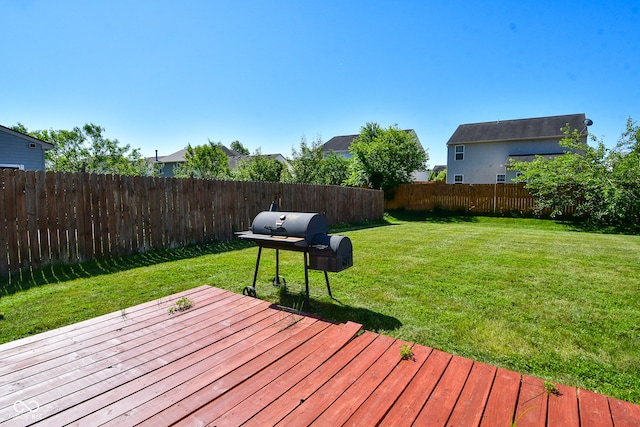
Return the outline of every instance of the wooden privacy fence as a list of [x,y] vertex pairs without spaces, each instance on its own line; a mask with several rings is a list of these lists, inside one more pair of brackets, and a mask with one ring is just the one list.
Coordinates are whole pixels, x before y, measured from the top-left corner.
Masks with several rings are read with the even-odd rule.
[[[440,182],[412,184],[401,184],[396,190],[393,200],[385,200],[385,209],[428,210],[461,211],[472,213],[489,214],[503,214],[512,213],[524,215],[533,214],[535,210],[535,201],[523,184],[447,184]],[[573,211],[568,211],[563,214],[573,215]],[[543,211],[542,216],[550,212]]]
[[276,202],[281,210],[324,213],[331,224],[381,220],[383,215],[384,200],[382,191],[348,187],[295,184],[101,175],[82,173],[59,173],[38,171],[0,170],[0,277],[22,270],[57,263],[70,263],[119,256],[161,248],[171,248],[212,241],[231,240],[234,232],[248,228],[254,216]]

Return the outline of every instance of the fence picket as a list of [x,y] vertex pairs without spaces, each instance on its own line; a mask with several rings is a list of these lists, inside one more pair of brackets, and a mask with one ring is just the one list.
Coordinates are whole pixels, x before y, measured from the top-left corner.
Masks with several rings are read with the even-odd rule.
[[16,197],[15,201],[16,205],[16,216],[18,232],[19,260],[19,268],[21,269],[27,267],[30,261],[30,256],[29,252],[30,246],[28,231],[27,210],[27,202],[26,173],[17,173],[15,177]]
[[9,192],[6,186],[7,184],[5,176],[9,171],[0,169],[0,245],[0,277],[6,277],[9,273],[9,254],[8,250],[9,246],[9,232],[7,228],[6,219],[8,218],[7,211]]

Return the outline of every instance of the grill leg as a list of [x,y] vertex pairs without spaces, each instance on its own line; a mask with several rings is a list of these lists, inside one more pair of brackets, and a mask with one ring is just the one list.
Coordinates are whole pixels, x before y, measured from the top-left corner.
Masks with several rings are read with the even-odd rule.
[[248,286],[244,288],[243,293],[245,295],[255,297],[257,296],[256,289],[256,284],[259,267],[262,249],[262,246],[259,246],[258,254],[257,257],[255,270],[254,272],[253,283],[251,287]]
[[328,293],[331,299],[332,297],[333,299],[330,286],[329,279],[327,271],[324,271],[324,274],[326,282]]
[[276,271],[275,276],[272,280],[272,284],[275,286],[279,286],[284,285],[286,286],[286,281],[284,277],[280,276],[279,271],[279,249],[275,249],[276,253]]
[[304,253],[304,261],[305,283],[306,294],[305,301],[305,309],[309,311],[309,288],[308,267],[308,255],[306,251]]

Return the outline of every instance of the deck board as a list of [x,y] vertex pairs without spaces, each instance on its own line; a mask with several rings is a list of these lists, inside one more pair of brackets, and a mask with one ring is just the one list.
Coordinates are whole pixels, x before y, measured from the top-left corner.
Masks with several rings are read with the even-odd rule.
[[423,362],[422,366],[412,381],[408,384],[380,424],[384,426],[390,425],[397,426],[411,425],[416,418],[450,362],[452,357],[451,355],[434,349]]
[[[558,393],[546,394],[541,379],[495,367],[419,345],[413,345],[413,359],[401,360],[400,347],[409,343],[362,330],[357,323],[337,324],[287,311],[263,301],[207,286],[203,286],[65,327],[0,345],[0,425],[179,425],[254,426],[277,425],[430,425],[509,426],[515,421],[518,426],[640,426],[640,406],[558,383]],[[168,308],[184,295],[194,302],[193,308],[169,315]]]
[[451,416],[447,423],[448,425],[459,426],[479,426],[482,418],[497,369],[495,367],[482,363],[475,362],[473,366]]
[[613,422],[611,416],[608,399],[604,396],[585,390],[578,390],[579,404],[579,415],[583,426],[592,426],[613,427]]
[[483,427],[502,426],[510,426],[514,420],[515,410],[521,384],[521,375],[515,372],[498,368],[492,386],[491,390],[480,425]]
[[[422,365],[422,361],[426,359],[433,349],[423,346],[412,346],[413,357],[399,362],[391,373],[387,376],[376,390],[368,396],[366,401],[361,405],[357,409],[345,423],[347,425],[377,425],[382,421],[389,410],[389,402],[395,401],[400,395],[407,385],[414,377]],[[399,342],[400,346],[406,343]]]
[[456,356],[454,356],[415,421],[416,425],[445,426],[447,421],[452,413],[473,365],[472,360]]

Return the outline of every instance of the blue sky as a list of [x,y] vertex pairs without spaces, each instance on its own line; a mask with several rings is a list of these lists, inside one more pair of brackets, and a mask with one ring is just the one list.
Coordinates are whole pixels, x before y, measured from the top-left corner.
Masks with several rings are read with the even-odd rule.
[[333,136],[358,133],[366,121],[415,129],[430,158],[429,165],[446,164],[446,142],[459,124],[564,114],[584,113],[595,122],[589,130],[612,147],[616,143],[629,116],[640,121],[640,1],[401,1],[337,1],[91,0],[1,0],[0,124],[10,127],[20,121],[30,129],[68,129],[91,122],[106,128],[106,136],[140,149],[145,156],[170,154],[190,144],[199,146],[210,140],[228,145],[236,138],[252,151],[290,155],[304,135],[309,142],[319,136],[325,142]]

